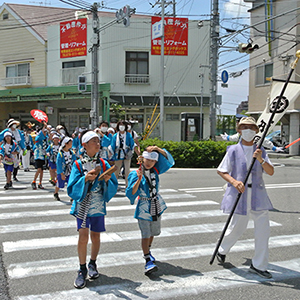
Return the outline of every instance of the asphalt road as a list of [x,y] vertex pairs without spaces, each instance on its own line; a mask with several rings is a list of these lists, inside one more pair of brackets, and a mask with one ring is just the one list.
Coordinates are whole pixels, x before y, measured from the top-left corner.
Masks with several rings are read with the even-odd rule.
[[[156,258],[159,270],[148,278],[143,274],[144,263],[140,246],[140,235],[137,223],[133,217],[134,207],[130,205],[123,192],[118,192],[108,205],[108,214],[106,218],[106,232],[101,237],[102,243],[99,257],[97,261],[101,275],[97,280],[88,282],[84,290],[76,290],[73,285],[78,265],[76,245],[77,235],[74,218],[68,214],[70,208],[69,199],[65,191],[61,192],[61,203],[53,200],[53,187],[47,183],[49,176],[45,176],[45,190],[31,190],[30,185],[34,172],[24,173],[21,169],[19,177],[20,182],[14,184],[14,189],[8,191],[0,190],[0,231],[1,255],[4,266],[4,273],[0,273],[0,299],[6,299],[93,299],[300,299],[300,261],[299,254],[300,236],[299,227],[300,209],[299,202],[300,182],[299,178],[300,160],[273,160],[276,166],[275,176],[264,176],[267,190],[275,209],[270,212],[271,228],[269,269],[274,279],[266,280],[248,272],[253,252],[253,224],[249,222],[249,228],[229,254],[226,262],[222,267],[216,260],[213,265],[208,264],[227,217],[219,210],[223,192],[222,187],[224,183],[214,169],[172,169],[161,177],[161,191],[169,207],[163,216],[161,236],[154,240],[152,253]],[[0,171],[0,186],[5,184],[4,173]]]

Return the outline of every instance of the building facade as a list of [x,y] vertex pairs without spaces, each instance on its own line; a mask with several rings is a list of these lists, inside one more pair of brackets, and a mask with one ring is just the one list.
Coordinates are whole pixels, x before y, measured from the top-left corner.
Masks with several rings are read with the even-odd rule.
[[[78,126],[87,126],[90,121],[91,97],[89,93],[92,79],[92,57],[88,50],[86,55],[68,58],[60,58],[60,22],[75,19],[76,10],[70,9],[3,4],[0,13],[1,22],[9,22],[11,27],[18,25],[18,37],[12,35],[9,29],[4,36],[1,30],[1,41],[5,38],[6,44],[0,46],[0,55],[3,63],[0,69],[2,83],[0,93],[0,117],[3,126],[10,116],[26,121],[30,117],[29,113],[31,109],[38,108],[47,112],[50,124],[64,123],[72,131]],[[120,103],[125,110],[127,119],[131,118],[138,121],[135,129],[141,133],[147,121],[152,115],[155,105],[159,104],[160,84],[160,55],[151,55],[151,17],[142,15],[133,15],[130,20],[130,27],[124,27],[121,23],[102,29],[116,17],[111,13],[99,12],[100,39],[99,58],[99,79],[100,103]],[[210,42],[209,35],[210,21],[204,21],[199,27],[197,21],[189,20],[188,25],[188,56],[165,56],[164,123],[164,135],[166,140],[181,141],[181,113],[199,114],[202,124],[202,133],[197,134],[204,138],[209,136],[209,69],[199,67],[209,65],[209,56]],[[77,89],[78,75],[86,74],[88,89],[86,93],[80,93]],[[88,14],[87,27],[87,50],[92,47],[93,36],[92,19]],[[32,18],[37,15],[49,18],[47,23]],[[159,136],[159,124],[152,133],[152,137]],[[20,47],[25,51],[12,51]],[[154,120],[160,109],[156,109]],[[8,13],[8,20],[3,16]],[[205,80],[200,80],[203,73]]]
[[[286,80],[289,72],[291,63],[295,60],[295,53],[299,48],[297,38],[299,31],[299,16],[300,6],[299,1],[289,1],[279,0],[267,3],[261,0],[254,1],[244,0],[244,2],[252,2],[252,9],[250,9],[251,19],[251,37],[254,43],[259,45],[259,49],[254,51],[250,56],[249,89],[249,113],[257,117],[261,114],[265,107],[271,85],[269,78],[273,78]],[[298,138],[300,134],[300,99],[298,98],[291,106],[282,119],[282,130],[287,140],[292,141]],[[298,64],[290,80],[299,82],[300,67]],[[299,154],[299,144],[295,144],[289,148],[291,154],[295,155]],[[265,21],[267,17],[270,21]]]

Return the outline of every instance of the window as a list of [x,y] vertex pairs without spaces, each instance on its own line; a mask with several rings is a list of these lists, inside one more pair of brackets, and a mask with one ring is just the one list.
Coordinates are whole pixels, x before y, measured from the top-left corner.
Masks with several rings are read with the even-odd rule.
[[142,84],[148,84],[149,82],[149,53],[147,52],[126,52],[126,68],[125,83]]
[[4,13],[3,16],[3,20],[9,19],[9,14],[8,13]]
[[74,68],[81,67],[85,67],[85,60],[81,60],[79,61],[74,61],[64,62],[62,63],[62,67],[63,69],[68,68]]
[[271,63],[272,64],[267,64],[260,66],[256,67],[256,86],[265,85],[265,84],[269,84],[270,82],[271,81],[267,80],[268,78],[273,76],[273,64]]
[[166,114],[166,121],[179,121],[180,119],[180,118],[179,114]]
[[10,65],[6,66],[6,78],[17,77],[31,76],[30,75],[30,63],[22,63],[24,64]]

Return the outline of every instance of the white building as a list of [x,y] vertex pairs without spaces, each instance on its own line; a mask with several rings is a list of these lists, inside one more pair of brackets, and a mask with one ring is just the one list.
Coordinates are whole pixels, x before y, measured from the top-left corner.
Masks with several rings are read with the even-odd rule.
[[[10,21],[24,25],[19,27],[26,32],[26,37],[21,31],[19,47],[24,48],[28,39],[38,40],[38,46],[34,47],[33,56],[40,57],[42,52],[45,61],[45,65],[27,53],[22,56],[22,52],[15,53],[8,45],[13,43],[14,37],[7,34],[6,55],[10,56],[8,61],[13,62],[15,57],[18,62],[30,58],[29,65],[31,82],[25,86],[14,84],[2,87],[0,91],[0,105],[6,106],[10,103],[9,109],[2,111],[1,117],[4,123],[10,116],[26,121],[29,117],[29,110],[36,108],[44,109],[49,115],[49,123],[55,124],[63,123],[72,131],[75,127],[89,125],[89,115],[91,107],[90,94],[82,94],[77,91],[78,74],[86,73],[88,84],[91,84],[91,53],[87,51],[87,55],[60,59],[60,31],[59,22],[75,19],[75,10],[69,9],[61,9],[61,18],[57,19],[57,12],[61,8],[55,8],[55,13],[52,14],[54,8],[47,7],[20,5],[11,5],[3,4],[2,13],[8,13]],[[132,118],[138,120],[139,124],[136,130],[142,132],[147,120],[152,114],[155,104],[159,104],[160,84],[160,55],[151,55],[151,17],[142,15],[133,15],[130,20],[130,27],[125,27],[121,24],[116,24],[100,32],[99,73],[100,101],[115,101],[125,107],[127,119]],[[210,41],[209,37],[210,21],[204,21],[200,27],[197,21],[189,20],[188,25],[188,56],[165,56],[165,85],[164,134],[165,140],[181,141],[181,112],[199,115],[203,112],[203,138],[209,137],[209,96],[210,92],[209,69],[201,66],[209,66],[209,57]],[[49,26],[35,27],[30,24],[36,9],[40,15],[56,16],[56,20],[49,22]],[[113,13],[99,12],[100,29],[116,17]],[[92,20],[89,14],[87,24],[87,49],[92,47]],[[2,78],[7,81],[7,71],[3,65]],[[150,136],[159,136],[159,125]],[[204,74],[203,89],[201,78],[200,74]],[[30,25],[31,31],[25,28],[26,23]],[[190,134],[190,139],[195,138],[194,134]],[[0,22],[5,22],[2,14]],[[70,12],[74,12],[74,17],[70,16]],[[41,35],[39,30],[43,30],[43,35]],[[159,113],[159,107],[154,117]],[[191,131],[196,129],[191,125]],[[25,39],[21,39],[22,33]],[[19,75],[15,74],[18,80]]]
[[[297,40],[299,29],[299,16],[300,6],[299,1],[287,1],[281,0],[273,1],[267,8],[274,13],[269,15],[270,18],[275,17],[272,21],[263,22],[266,18],[265,7],[265,1],[259,0],[243,0],[246,2],[253,2],[253,6],[250,10],[251,18],[251,37],[254,44],[258,44],[260,48],[256,50],[250,55],[249,90],[249,111],[252,115],[259,116],[265,107],[267,98],[270,91],[270,84],[269,77],[286,80],[289,72],[291,63],[295,60],[295,53],[299,48]],[[282,119],[282,131],[284,131],[286,136],[289,141],[295,141],[300,135],[299,129],[300,123],[300,99],[298,98],[291,106]],[[291,81],[295,81],[299,82],[300,67],[298,63],[295,71],[292,76]],[[295,155],[299,153],[299,143],[289,148],[291,154]]]

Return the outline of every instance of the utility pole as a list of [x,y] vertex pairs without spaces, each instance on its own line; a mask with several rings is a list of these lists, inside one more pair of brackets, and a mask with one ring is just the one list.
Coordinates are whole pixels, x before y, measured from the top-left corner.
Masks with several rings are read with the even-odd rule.
[[173,6],[173,16],[175,19],[176,15],[176,0],[173,0],[173,4],[172,2]]
[[212,0],[212,8],[211,31],[211,55],[210,59],[211,69],[211,88],[210,111],[210,136],[212,140],[215,140],[216,122],[216,107],[217,91],[218,59],[219,37],[219,13],[218,8],[219,4],[219,0]]
[[[98,8],[98,4],[94,3],[92,7],[93,19],[92,28],[93,26],[93,35],[92,42],[93,40],[92,53],[92,81],[91,104],[91,109],[90,113],[91,123],[91,129],[95,129],[97,126],[99,121],[99,83],[98,76],[99,72],[98,65],[98,51],[100,42],[99,37],[99,29]],[[102,112],[102,107],[100,107],[100,108]],[[100,106],[102,106],[101,102]]]
[[[153,6],[154,8],[154,6],[159,4],[161,7],[161,24],[162,28],[161,45],[161,49],[160,70],[160,118],[160,136],[161,140],[164,140],[164,66],[164,33],[165,7],[171,4],[175,5],[174,2],[175,0],[171,2],[167,2],[164,0],[160,0],[162,1],[157,1]],[[174,10],[174,5],[173,8]]]

